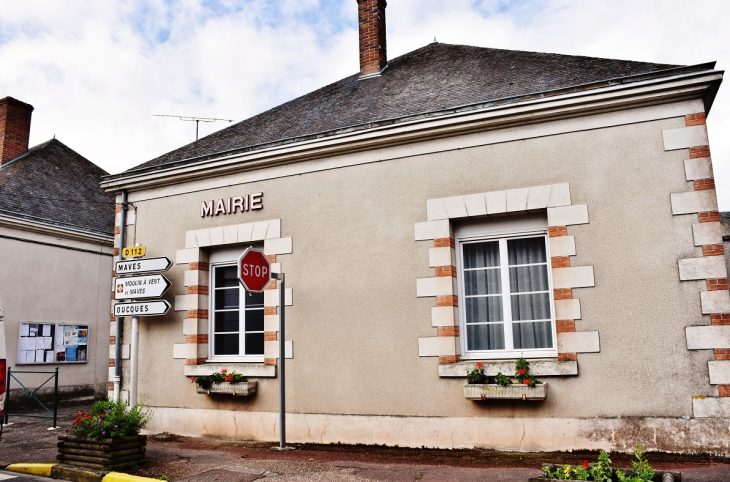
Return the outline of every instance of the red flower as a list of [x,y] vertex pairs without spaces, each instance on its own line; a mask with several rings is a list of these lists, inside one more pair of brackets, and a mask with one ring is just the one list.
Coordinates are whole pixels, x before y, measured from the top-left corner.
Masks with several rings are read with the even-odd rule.
[[584,468],[590,468],[590,466],[587,460],[585,460],[582,466]]
[[484,365],[480,362],[477,362],[476,364],[476,368],[482,368],[483,366]]
[[227,375],[224,379],[225,382],[229,382],[231,381],[233,377],[229,375],[228,377]]
[[523,384],[528,385],[530,385],[531,381],[529,379],[525,378],[523,381]]
[[220,373],[222,374],[226,374],[227,372],[227,370],[226,369],[222,369]]
[[191,383],[195,382],[196,378],[193,376],[189,378],[191,378]]
[[519,368],[521,369],[518,369],[518,374],[522,375],[526,374],[527,370],[528,369],[523,368]]

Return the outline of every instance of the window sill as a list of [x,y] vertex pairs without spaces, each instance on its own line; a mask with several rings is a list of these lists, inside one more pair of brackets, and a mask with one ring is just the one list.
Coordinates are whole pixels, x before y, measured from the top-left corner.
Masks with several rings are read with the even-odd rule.
[[[529,360],[531,374],[538,377],[551,376],[578,376],[578,368],[577,361],[565,361],[532,359],[534,360]],[[472,361],[468,362],[461,362],[450,364],[439,365],[439,376],[445,378],[466,378],[467,372],[474,368],[477,361]],[[495,376],[500,372],[509,375],[514,374],[515,370],[515,362],[511,360],[502,360],[498,361],[480,361],[483,365],[485,375],[490,376]]]
[[276,365],[255,364],[251,363],[246,364],[242,363],[207,363],[203,365],[186,365],[184,372],[185,376],[207,376],[225,369],[230,372],[235,371],[245,377],[266,378],[275,378],[277,375]]

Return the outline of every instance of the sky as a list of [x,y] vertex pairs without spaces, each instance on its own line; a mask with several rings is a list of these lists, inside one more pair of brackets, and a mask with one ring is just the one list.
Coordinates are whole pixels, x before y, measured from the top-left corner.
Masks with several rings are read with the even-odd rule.
[[[154,114],[230,119],[237,122],[359,71],[356,0],[0,0],[0,97],[11,96],[34,106],[30,145],[57,138],[110,173],[118,173],[195,140],[195,123]],[[387,51],[390,59],[436,40],[445,43],[687,65],[715,61],[721,71],[730,65],[729,1],[723,0],[437,0],[387,0]],[[720,209],[730,210],[730,136],[724,134],[730,131],[730,85],[722,86],[707,120]],[[232,124],[225,121],[199,124],[202,137]]]

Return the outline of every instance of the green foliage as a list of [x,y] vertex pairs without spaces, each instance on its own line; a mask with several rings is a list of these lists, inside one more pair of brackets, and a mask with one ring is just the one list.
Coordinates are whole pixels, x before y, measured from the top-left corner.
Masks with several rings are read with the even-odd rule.
[[247,379],[242,375],[234,371],[228,373],[226,369],[220,371],[207,376],[196,376],[191,377],[191,382],[196,382],[202,389],[208,389],[214,383],[218,384],[223,382],[236,383],[247,382]]
[[507,386],[513,383],[510,377],[508,377],[500,372],[496,375],[495,379],[496,383],[502,386]]
[[475,368],[468,372],[467,371],[467,376],[468,384],[481,384],[486,383],[487,378],[484,372],[483,364],[480,362],[475,363]]
[[612,479],[612,462],[608,452],[602,450],[599,455],[597,463],[591,465],[590,471],[591,471],[592,480],[599,482],[610,482]]
[[152,413],[142,404],[138,404],[130,408],[121,403],[106,400],[94,402],[89,413],[80,413],[71,425],[70,434],[94,439],[113,438],[121,438],[139,434],[139,432],[152,417]]
[[169,476],[165,475],[161,475],[158,480],[167,481],[169,482],[172,479]]
[[[546,477],[559,480],[580,480],[600,482],[611,482],[613,473],[612,464],[609,454],[605,451],[601,451],[597,462],[593,463],[584,462],[582,466],[572,466],[568,464],[559,467],[555,470],[551,471],[549,466],[543,466],[542,471]],[[617,469],[616,476],[619,482],[650,482],[654,476],[655,472],[647,460],[643,458],[644,453],[640,445],[637,445],[633,453],[635,460],[632,460],[633,473],[628,475]]]
[[633,472],[631,476],[626,475],[620,470],[616,472],[619,482],[651,482],[655,472],[647,460],[643,458],[644,453],[641,446],[637,445],[633,453],[635,460],[631,461]]
[[523,384],[533,388],[537,383],[543,383],[540,381],[536,380],[534,376],[529,373],[529,363],[523,356],[517,360],[515,364],[516,370],[515,376],[517,379],[519,384]]

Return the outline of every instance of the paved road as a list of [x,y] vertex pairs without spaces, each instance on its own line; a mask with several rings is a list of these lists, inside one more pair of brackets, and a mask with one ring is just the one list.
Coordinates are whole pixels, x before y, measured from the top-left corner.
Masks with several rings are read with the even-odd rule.
[[4,471],[0,470],[0,481],[6,481],[13,482],[40,481],[47,482],[50,480],[48,478],[35,476],[31,475],[19,474],[12,472]]

